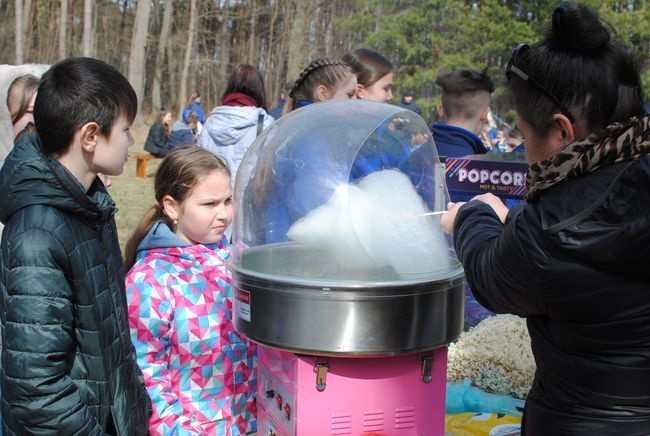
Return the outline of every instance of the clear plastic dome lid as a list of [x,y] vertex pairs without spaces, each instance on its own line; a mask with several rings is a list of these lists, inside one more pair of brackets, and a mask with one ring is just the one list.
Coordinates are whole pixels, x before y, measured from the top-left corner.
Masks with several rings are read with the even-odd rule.
[[230,262],[232,268],[256,276],[293,281],[327,283],[353,282],[359,284],[430,281],[458,274],[460,267],[440,224],[440,215],[449,201],[444,175],[429,128],[417,114],[394,105],[357,100],[346,100],[313,104],[292,112],[280,119],[258,137],[244,157],[238,171],[235,192],[235,216],[233,224],[233,252]]

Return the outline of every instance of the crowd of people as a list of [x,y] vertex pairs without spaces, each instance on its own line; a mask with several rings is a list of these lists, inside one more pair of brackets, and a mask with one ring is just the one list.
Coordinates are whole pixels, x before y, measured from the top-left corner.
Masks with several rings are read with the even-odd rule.
[[[269,111],[262,73],[254,65],[240,64],[232,72],[220,103],[205,117],[198,92],[194,92],[178,120],[163,109],[148,133],[144,149],[163,160],[155,175],[153,204],[129,239],[122,257],[116,234],[115,205],[107,190],[107,177],[121,175],[133,139],[129,130],[137,111],[136,93],[123,75],[107,63],[89,58],[72,58],[10,78],[6,101],[12,124],[11,145],[3,153],[0,174],[2,236],[0,314],[2,325],[1,405],[3,434],[191,434],[242,435],[256,432],[256,346],[234,329],[231,277],[226,265],[231,248],[228,230],[233,218],[233,193],[239,164],[256,137],[281,117],[305,106],[329,100],[363,99],[385,104],[392,100],[393,64],[377,51],[360,47],[340,59],[320,58],[311,62],[296,79],[283,87],[279,106]],[[645,113],[637,58],[616,40],[594,11],[580,4],[564,3],[555,10],[545,38],[534,44],[516,46],[504,72],[517,115],[516,125],[484,141],[494,83],[485,71],[466,68],[440,74],[436,82],[442,91],[438,122],[430,126],[438,154],[442,158],[501,151],[521,151],[529,164],[527,200],[511,209],[491,193],[469,198],[453,198],[440,223],[452,237],[473,295],[488,310],[526,317],[537,367],[533,389],[528,393],[522,426],[527,435],[647,434],[650,427],[650,370],[650,279],[643,266],[650,258],[650,117]],[[316,206],[312,194],[289,200],[277,192],[264,192],[267,214],[286,226]],[[294,168],[296,189],[309,189],[321,168]],[[398,105],[420,114],[412,91],[405,90]],[[328,146],[324,140],[314,140],[312,146]]]

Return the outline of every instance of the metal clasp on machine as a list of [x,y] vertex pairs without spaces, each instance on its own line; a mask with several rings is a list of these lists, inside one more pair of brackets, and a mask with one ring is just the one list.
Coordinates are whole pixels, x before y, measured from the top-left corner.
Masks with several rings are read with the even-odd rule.
[[329,366],[328,359],[325,357],[315,357],[314,370],[316,374],[316,387],[317,391],[322,392],[326,389],[326,384],[327,374]]
[[421,355],[420,360],[422,367],[421,373],[421,377],[424,382],[429,382],[432,380],[433,354],[428,354],[426,355]]

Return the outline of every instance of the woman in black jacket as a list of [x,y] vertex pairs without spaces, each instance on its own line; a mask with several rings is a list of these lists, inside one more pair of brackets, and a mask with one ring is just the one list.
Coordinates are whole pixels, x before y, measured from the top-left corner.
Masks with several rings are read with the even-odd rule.
[[495,197],[487,193],[465,204],[452,204],[441,222],[447,231],[454,233],[456,250],[477,299],[492,311],[526,317],[537,368],[536,379],[527,398],[522,431],[532,435],[650,435],[650,237],[650,118],[644,113],[638,65],[631,52],[611,40],[610,33],[592,10],[580,5],[564,3],[554,11],[551,29],[539,44],[517,46],[505,71],[517,114],[517,125],[525,135],[529,190],[526,203],[510,211]]
[[162,110],[159,114],[155,123],[151,126],[143,149],[156,157],[164,157],[167,152],[167,144],[170,133],[172,114],[170,111]]

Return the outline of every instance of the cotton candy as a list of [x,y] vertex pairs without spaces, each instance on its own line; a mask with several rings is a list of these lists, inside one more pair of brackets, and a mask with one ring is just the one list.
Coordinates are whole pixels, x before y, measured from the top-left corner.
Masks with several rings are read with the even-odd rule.
[[361,269],[390,267],[403,278],[415,278],[419,275],[445,271],[450,267],[449,247],[436,217],[425,215],[429,211],[406,175],[397,170],[384,170],[367,175],[358,182],[339,186],[329,200],[294,223],[288,232],[288,237],[298,243],[323,249],[332,254],[340,264],[350,269]]

